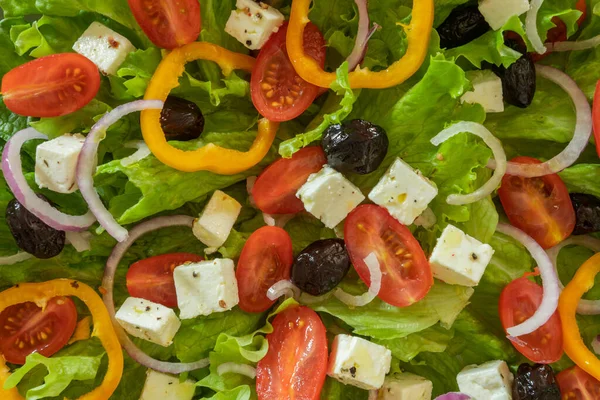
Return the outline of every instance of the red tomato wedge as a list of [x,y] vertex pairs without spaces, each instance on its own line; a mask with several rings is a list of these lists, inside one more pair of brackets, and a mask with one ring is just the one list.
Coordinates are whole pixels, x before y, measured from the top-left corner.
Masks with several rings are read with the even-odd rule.
[[128,0],[129,6],[136,20],[144,32],[148,37],[156,46],[167,49],[174,49],[190,43],[196,41],[200,33],[201,27],[201,15],[200,4],[198,0]]
[[194,254],[186,253],[174,253],[151,257],[138,261],[130,266],[126,276],[126,283],[129,294],[133,297],[145,299],[172,308],[177,307],[177,298],[173,275],[173,272],[176,267],[188,262],[198,262],[203,260],[203,257]]
[[[294,119],[303,113],[313,102],[320,92],[318,87],[303,80],[296,72],[287,54],[286,46],[287,22],[280,27],[278,32],[273,34],[261,50],[251,75],[251,94],[254,105],[263,116],[272,121],[286,121]],[[326,44],[323,36],[315,24],[309,23],[304,32],[304,47],[306,54],[316,60],[323,69],[325,64]]]
[[283,158],[276,161],[263,171],[256,181],[252,191],[252,195],[257,206],[262,211],[269,214],[291,214],[300,212],[304,210],[304,206],[301,200],[296,197],[296,193],[307,180],[310,174],[318,172],[327,162],[326,156],[321,147],[307,147],[297,152],[289,159]]
[[98,93],[100,86],[100,74],[95,64],[83,56],[73,53],[63,53],[40,58],[29,62],[11,70],[3,77],[1,89],[4,102],[9,110],[16,114],[33,117],[55,117],[73,113],[88,104]]
[[264,312],[274,304],[266,295],[269,288],[278,281],[289,278],[293,259],[292,241],[288,233],[279,227],[266,226],[259,229],[252,234],[246,242],[240,256],[237,266],[236,272],[239,294],[239,307],[244,311],[253,313]]
[[266,356],[258,362],[257,368],[256,387],[259,400],[318,400],[327,374],[328,348],[325,327],[317,314],[309,308],[301,306],[288,309],[277,315],[273,322],[273,332],[267,335],[267,339],[269,346]]
[[16,364],[24,364],[27,355],[37,352],[47,357],[52,356],[66,345],[75,330],[77,322],[77,313],[75,305],[72,300],[66,297],[55,297],[49,301],[44,311],[33,302],[19,304],[6,308],[0,315],[0,352],[8,362]]
[[370,253],[375,252],[382,270],[382,284],[378,297],[389,304],[399,307],[405,307],[417,302],[425,297],[433,284],[433,277],[430,265],[419,243],[414,237],[407,227],[403,225],[390,215],[386,209],[375,205],[361,205],[351,212],[346,220],[344,229],[345,243],[354,267],[363,281],[370,287],[370,274],[364,260]]
[[597,153],[600,158],[600,81],[598,81],[595,91],[593,102],[593,109],[592,113],[593,121],[593,127],[594,135],[596,146]]
[[[536,178],[525,178],[506,174],[503,178],[501,187],[498,192],[503,208],[512,225],[522,230],[533,238],[545,249],[550,248],[567,238],[573,231],[576,221],[575,214],[566,185],[556,173]],[[518,163],[530,164],[541,163],[537,159],[529,157],[518,157],[510,161]]]
[[600,382],[579,367],[577,365],[559,373],[556,378],[562,397],[560,398],[567,400],[595,400],[600,399]]

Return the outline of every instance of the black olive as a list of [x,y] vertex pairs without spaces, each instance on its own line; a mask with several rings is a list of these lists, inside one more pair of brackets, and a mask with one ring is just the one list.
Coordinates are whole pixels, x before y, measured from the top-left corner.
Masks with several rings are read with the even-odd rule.
[[536,364],[532,366],[528,364],[521,364],[518,369],[513,385],[513,400],[561,400],[561,394],[552,369],[550,365]]
[[495,66],[492,67],[493,71],[501,78],[502,82],[504,102],[522,108],[528,107],[532,103],[536,90],[536,74],[535,65],[531,56],[526,50],[523,44],[510,39],[506,39],[505,44],[515,50],[523,54],[519,59],[507,68]]
[[173,96],[169,96],[166,101],[162,111],[160,121],[167,140],[187,141],[199,138],[203,131],[204,127],[204,118],[202,112],[196,104],[190,101]]
[[314,242],[307,247],[297,256],[292,268],[291,275],[291,281],[303,291],[315,296],[320,296],[334,289],[343,279],[349,270],[350,266],[350,260],[343,239],[325,239]]
[[576,219],[576,223],[573,234],[578,235],[587,234],[600,231],[600,200],[594,196],[586,194],[572,193],[569,195],[575,211]]
[[357,119],[341,124],[337,124],[329,126],[323,135],[322,146],[327,156],[328,164],[341,172],[354,172],[360,174],[367,174],[373,172],[380,166],[384,159],[388,150],[389,142],[386,132],[384,129],[367,121]]
[[[10,230],[19,248],[36,257],[42,259],[46,259],[54,257],[61,253],[65,245],[65,232],[57,230],[47,225],[37,217],[31,213],[20,203],[15,198],[8,203],[6,211],[6,220]],[[39,195],[39,197],[47,201],[43,196]]]
[[484,34],[491,29],[484,17],[479,10],[477,6],[456,7],[442,24],[437,29],[440,39],[440,47],[450,49],[464,45],[476,39]]

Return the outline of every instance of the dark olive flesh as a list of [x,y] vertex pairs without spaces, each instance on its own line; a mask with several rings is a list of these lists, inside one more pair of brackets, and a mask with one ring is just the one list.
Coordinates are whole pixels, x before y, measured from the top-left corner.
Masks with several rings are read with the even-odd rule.
[[166,101],[162,111],[160,121],[167,140],[182,141],[187,141],[199,138],[204,129],[204,117],[201,111],[197,105],[190,101],[173,96],[169,96]]
[[518,369],[513,385],[513,400],[561,400],[561,395],[552,367],[549,365],[536,364],[532,366],[528,364],[521,364]]
[[570,195],[576,217],[576,224],[573,233],[575,235],[587,234],[600,231],[600,200],[594,196],[586,194],[572,193]]
[[493,71],[502,79],[503,96],[506,103],[522,108],[526,108],[532,103],[536,90],[536,72],[535,65],[531,56],[527,51],[523,44],[510,39],[506,39],[505,44],[515,50],[523,54],[519,59],[507,68],[500,66],[493,66]]
[[491,29],[476,5],[471,6],[456,7],[441,25],[437,29],[440,39],[440,47],[450,49],[464,45],[480,37]]

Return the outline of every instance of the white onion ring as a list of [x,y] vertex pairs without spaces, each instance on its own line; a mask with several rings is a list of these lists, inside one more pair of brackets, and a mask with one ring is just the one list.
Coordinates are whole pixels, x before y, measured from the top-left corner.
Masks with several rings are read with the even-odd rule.
[[544,0],[531,0],[530,8],[526,16],[526,33],[533,47],[537,53],[542,54],[546,53],[546,48],[540,37],[537,27],[537,18],[539,10],[542,5]]
[[545,324],[557,310],[560,293],[559,280],[553,264],[548,255],[540,245],[532,238],[519,229],[507,224],[499,223],[497,227],[497,231],[511,237],[521,243],[530,253],[533,258],[536,262],[540,272],[543,288],[543,296],[541,304],[533,315],[521,324],[511,327],[506,330],[511,339],[528,334],[533,332]]
[[133,141],[124,145],[124,147],[129,148],[133,148],[138,149],[133,154],[121,160],[121,165],[125,167],[129,166],[138,162],[145,158],[151,154],[150,150],[144,141]]
[[548,51],[554,52],[577,51],[584,50],[596,47],[600,44],[600,35],[588,39],[580,41],[568,41],[551,43],[547,43],[546,47]]
[[146,354],[134,344],[115,318],[115,310],[113,294],[114,286],[114,278],[116,270],[123,256],[132,244],[140,237],[147,233],[163,228],[177,226],[183,226],[191,228],[194,218],[189,216],[177,215],[179,216],[168,216],[158,217],[142,223],[134,227],[126,241],[118,243],[114,248],[106,263],[102,286],[105,291],[103,295],[103,300],[111,318],[112,323],[121,344],[130,357],[140,364],[157,371],[172,374],[178,374],[206,367],[209,363],[209,359],[205,359],[192,363],[174,363],[157,360],[151,357]]
[[417,217],[414,222],[414,225],[418,226],[422,226],[423,228],[428,229],[432,228],[437,222],[437,218],[435,214],[432,209],[428,207],[424,210],[422,214]]
[[471,193],[467,194],[452,194],[447,197],[447,203],[453,205],[461,205],[473,203],[486,197],[499,187],[502,179],[506,171],[507,160],[502,144],[490,131],[481,124],[467,121],[461,121],[443,130],[430,141],[433,145],[438,146],[445,141],[458,134],[464,132],[469,132],[479,137],[489,146],[493,153],[496,164],[496,168],[491,178],[483,185],[478,189]]
[[243,375],[248,377],[251,379],[256,379],[256,369],[250,365],[230,362],[225,363],[221,364],[217,367],[217,374],[220,376],[227,373],[233,373]]
[[320,303],[330,298],[333,294],[333,292],[329,292],[323,295],[319,296],[314,296],[309,294],[305,292],[302,292],[298,298],[296,298],[297,301],[302,304],[309,305]]
[[126,240],[128,235],[128,231],[120,225],[106,208],[102,202],[94,187],[93,177],[95,174],[97,153],[99,144],[104,138],[109,127],[125,116],[131,113],[151,109],[162,109],[164,104],[161,100],[138,100],[118,107],[105,115],[93,126],[90,132],[87,136],[82,149],[78,157],[76,177],[80,192],[89,206],[91,211],[95,216],[102,227],[114,238],[121,243]]
[[34,256],[26,252],[20,252],[13,255],[9,256],[0,257],[0,265],[12,265],[21,262],[25,261],[34,257]]
[[85,231],[83,232],[66,232],[66,238],[70,244],[74,247],[77,252],[82,252],[91,250],[90,240],[93,235],[89,232]]
[[378,296],[381,287],[382,273],[380,264],[376,254],[372,251],[364,260],[365,263],[369,271],[371,284],[368,291],[360,296],[356,296],[346,293],[342,288],[337,288],[334,292],[334,296],[343,303],[350,306],[357,307],[363,306],[369,303]]
[[29,140],[40,139],[48,140],[47,136],[40,133],[33,128],[27,128],[16,133],[7,141],[2,154],[2,171],[9,187],[18,201],[30,212],[47,225],[57,230],[68,231],[77,231],[86,230],[96,221],[94,216],[89,210],[85,215],[75,216],[66,214],[61,212],[45,201],[37,196],[34,191],[30,188],[23,173],[20,153],[22,145]]
[[263,219],[266,225],[269,226],[284,228],[289,221],[294,218],[296,214],[286,214],[274,215],[263,213]]
[[367,44],[371,37],[379,27],[376,23],[372,28],[369,28],[370,20],[368,10],[368,0],[354,0],[358,8],[359,17],[358,30],[353,50],[346,60],[349,66],[349,71],[353,71],[360,63],[364,58],[368,49]]
[[283,296],[298,298],[300,294],[300,290],[289,280],[280,280],[274,284],[269,288],[267,292],[267,296],[269,300],[274,301],[278,299]]

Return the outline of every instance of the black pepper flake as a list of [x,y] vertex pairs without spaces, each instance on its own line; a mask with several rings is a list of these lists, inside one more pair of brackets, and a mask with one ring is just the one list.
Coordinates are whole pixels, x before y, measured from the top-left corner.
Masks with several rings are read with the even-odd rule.
[[356,374],[357,370],[355,366],[354,366],[350,368],[349,371],[352,377],[355,378],[356,376]]
[[252,41],[251,40],[247,40],[246,43],[247,46],[251,46],[252,45]]
[[163,317],[157,317],[157,321],[160,321],[162,318]]
[[471,257],[473,261],[478,260],[478,258],[477,254],[473,253],[472,252]]
[[193,271],[192,275],[195,279],[196,278],[198,277],[198,273],[195,271]]
[[74,281],[70,284],[72,288],[78,289],[79,287],[79,283],[77,281]]
[[147,312],[151,311],[151,307],[150,306],[146,306],[145,311]]
[[174,382],[169,382],[168,385],[172,385],[173,383]]
[[257,12],[256,16],[258,19],[262,19],[262,14],[258,13]]
[[43,161],[46,167],[49,167],[49,163],[45,160]]

